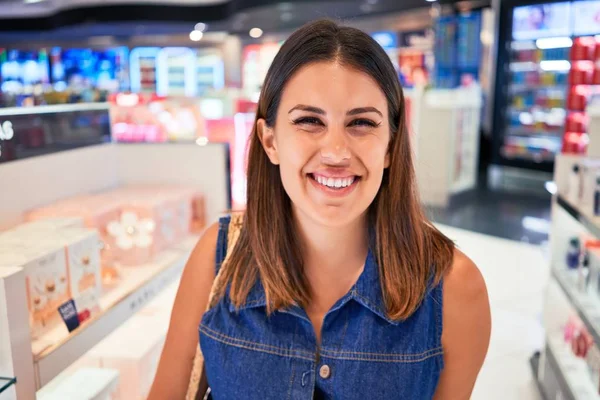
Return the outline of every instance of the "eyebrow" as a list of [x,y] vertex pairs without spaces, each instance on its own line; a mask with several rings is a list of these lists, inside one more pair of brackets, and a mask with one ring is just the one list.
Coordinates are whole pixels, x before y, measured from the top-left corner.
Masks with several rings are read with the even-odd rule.
[[[299,104],[289,110],[288,114],[292,112],[297,110],[315,113],[315,114],[324,115],[326,114],[325,110],[317,107]],[[355,108],[347,112],[347,115],[352,116],[360,114],[372,112],[376,113],[383,118],[383,114],[377,108],[373,107],[361,107],[359,108]]]
[[361,108],[356,108],[351,110],[347,112],[347,115],[352,115],[350,116],[366,113],[372,112],[376,113],[381,117],[383,118],[383,115],[377,108],[373,107],[363,107]]
[[314,113],[322,115],[324,115],[327,113],[322,109],[317,107],[299,104],[290,109],[288,113],[288,114],[296,110],[305,111]]

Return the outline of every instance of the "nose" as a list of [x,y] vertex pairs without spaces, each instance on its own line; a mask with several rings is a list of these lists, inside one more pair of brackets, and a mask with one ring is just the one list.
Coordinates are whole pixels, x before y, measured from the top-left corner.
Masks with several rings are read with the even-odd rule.
[[340,164],[350,160],[351,156],[351,153],[346,140],[346,135],[343,129],[336,129],[334,130],[330,130],[325,136],[323,144],[320,151],[323,162],[329,164]]

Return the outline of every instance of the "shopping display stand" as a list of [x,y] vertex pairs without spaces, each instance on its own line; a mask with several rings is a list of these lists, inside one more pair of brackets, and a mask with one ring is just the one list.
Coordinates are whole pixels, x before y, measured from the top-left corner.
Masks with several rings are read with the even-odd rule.
[[[229,159],[227,146],[223,144],[120,144],[108,143],[0,164],[0,187],[7,189],[2,191],[2,206],[0,210],[0,227],[6,228],[19,223],[24,211],[64,198],[98,192],[126,185],[147,184],[179,184],[194,187],[204,194],[206,205],[206,220],[211,223],[230,208],[229,185]],[[16,377],[16,384],[5,391],[9,399],[35,399],[36,391],[48,383],[140,309],[167,286],[178,279],[193,247],[197,241],[198,236],[189,236],[178,244],[161,252],[148,263],[127,269],[123,274],[117,287],[104,293],[99,301],[101,310],[71,333],[62,325],[33,340],[30,335],[24,276],[20,268],[0,268],[0,376]]]
[[422,203],[429,206],[447,207],[455,196],[470,191],[477,186],[480,118],[482,105],[481,90],[476,87],[442,90],[443,89],[425,91],[422,95],[416,95],[412,99],[413,115],[412,122],[415,132],[413,145],[416,156],[415,167]]
[[[543,320],[546,333],[546,345],[539,357],[533,356],[532,361],[533,373],[544,397],[548,399],[600,399],[598,380],[598,371],[591,370],[590,363],[600,347],[600,295],[597,291],[597,277],[594,255],[590,258],[589,267],[569,268],[565,260],[569,250],[569,242],[574,237],[594,239],[600,239],[600,218],[593,215],[593,205],[588,201],[576,201],[571,198],[568,191],[570,175],[575,165],[583,166],[596,161],[592,158],[583,156],[562,154],[557,156],[554,177],[558,190],[553,198],[552,211],[552,222],[550,236],[550,253],[551,272],[548,286],[545,294]],[[580,358],[573,353],[569,337],[573,319],[587,331],[593,340],[593,344],[586,357]],[[587,188],[582,188],[584,197],[591,193]],[[582,184],[587,185],[586,178],[582,176]]]

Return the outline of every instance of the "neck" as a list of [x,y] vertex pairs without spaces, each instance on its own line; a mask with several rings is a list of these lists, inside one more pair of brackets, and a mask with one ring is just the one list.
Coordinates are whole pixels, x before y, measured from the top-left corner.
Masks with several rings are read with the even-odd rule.
[[368,251],[368,227],[366,214],[346,226],[333,228],[321,225],[295,209],[294,217],[303,247],[304,272],[311,287],[313,294],[318,296],[326,288],[335,292],[337,287],[344,294],[355,282],[363,269]]

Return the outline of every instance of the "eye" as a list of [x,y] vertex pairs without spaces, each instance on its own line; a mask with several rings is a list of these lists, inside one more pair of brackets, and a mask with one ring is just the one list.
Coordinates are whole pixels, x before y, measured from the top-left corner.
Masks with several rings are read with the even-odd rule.
[[371,120],[367,119],[356,119],[349,123],[350,128],[351,127],[376,127],[380,125]]
[[308,117],[301,117],[293,121],[293,124],[298,125],[302,124],[313,125],[323,125],[323,124],[320,119],[319,119],[315,117],[311,117],[307,116]]

